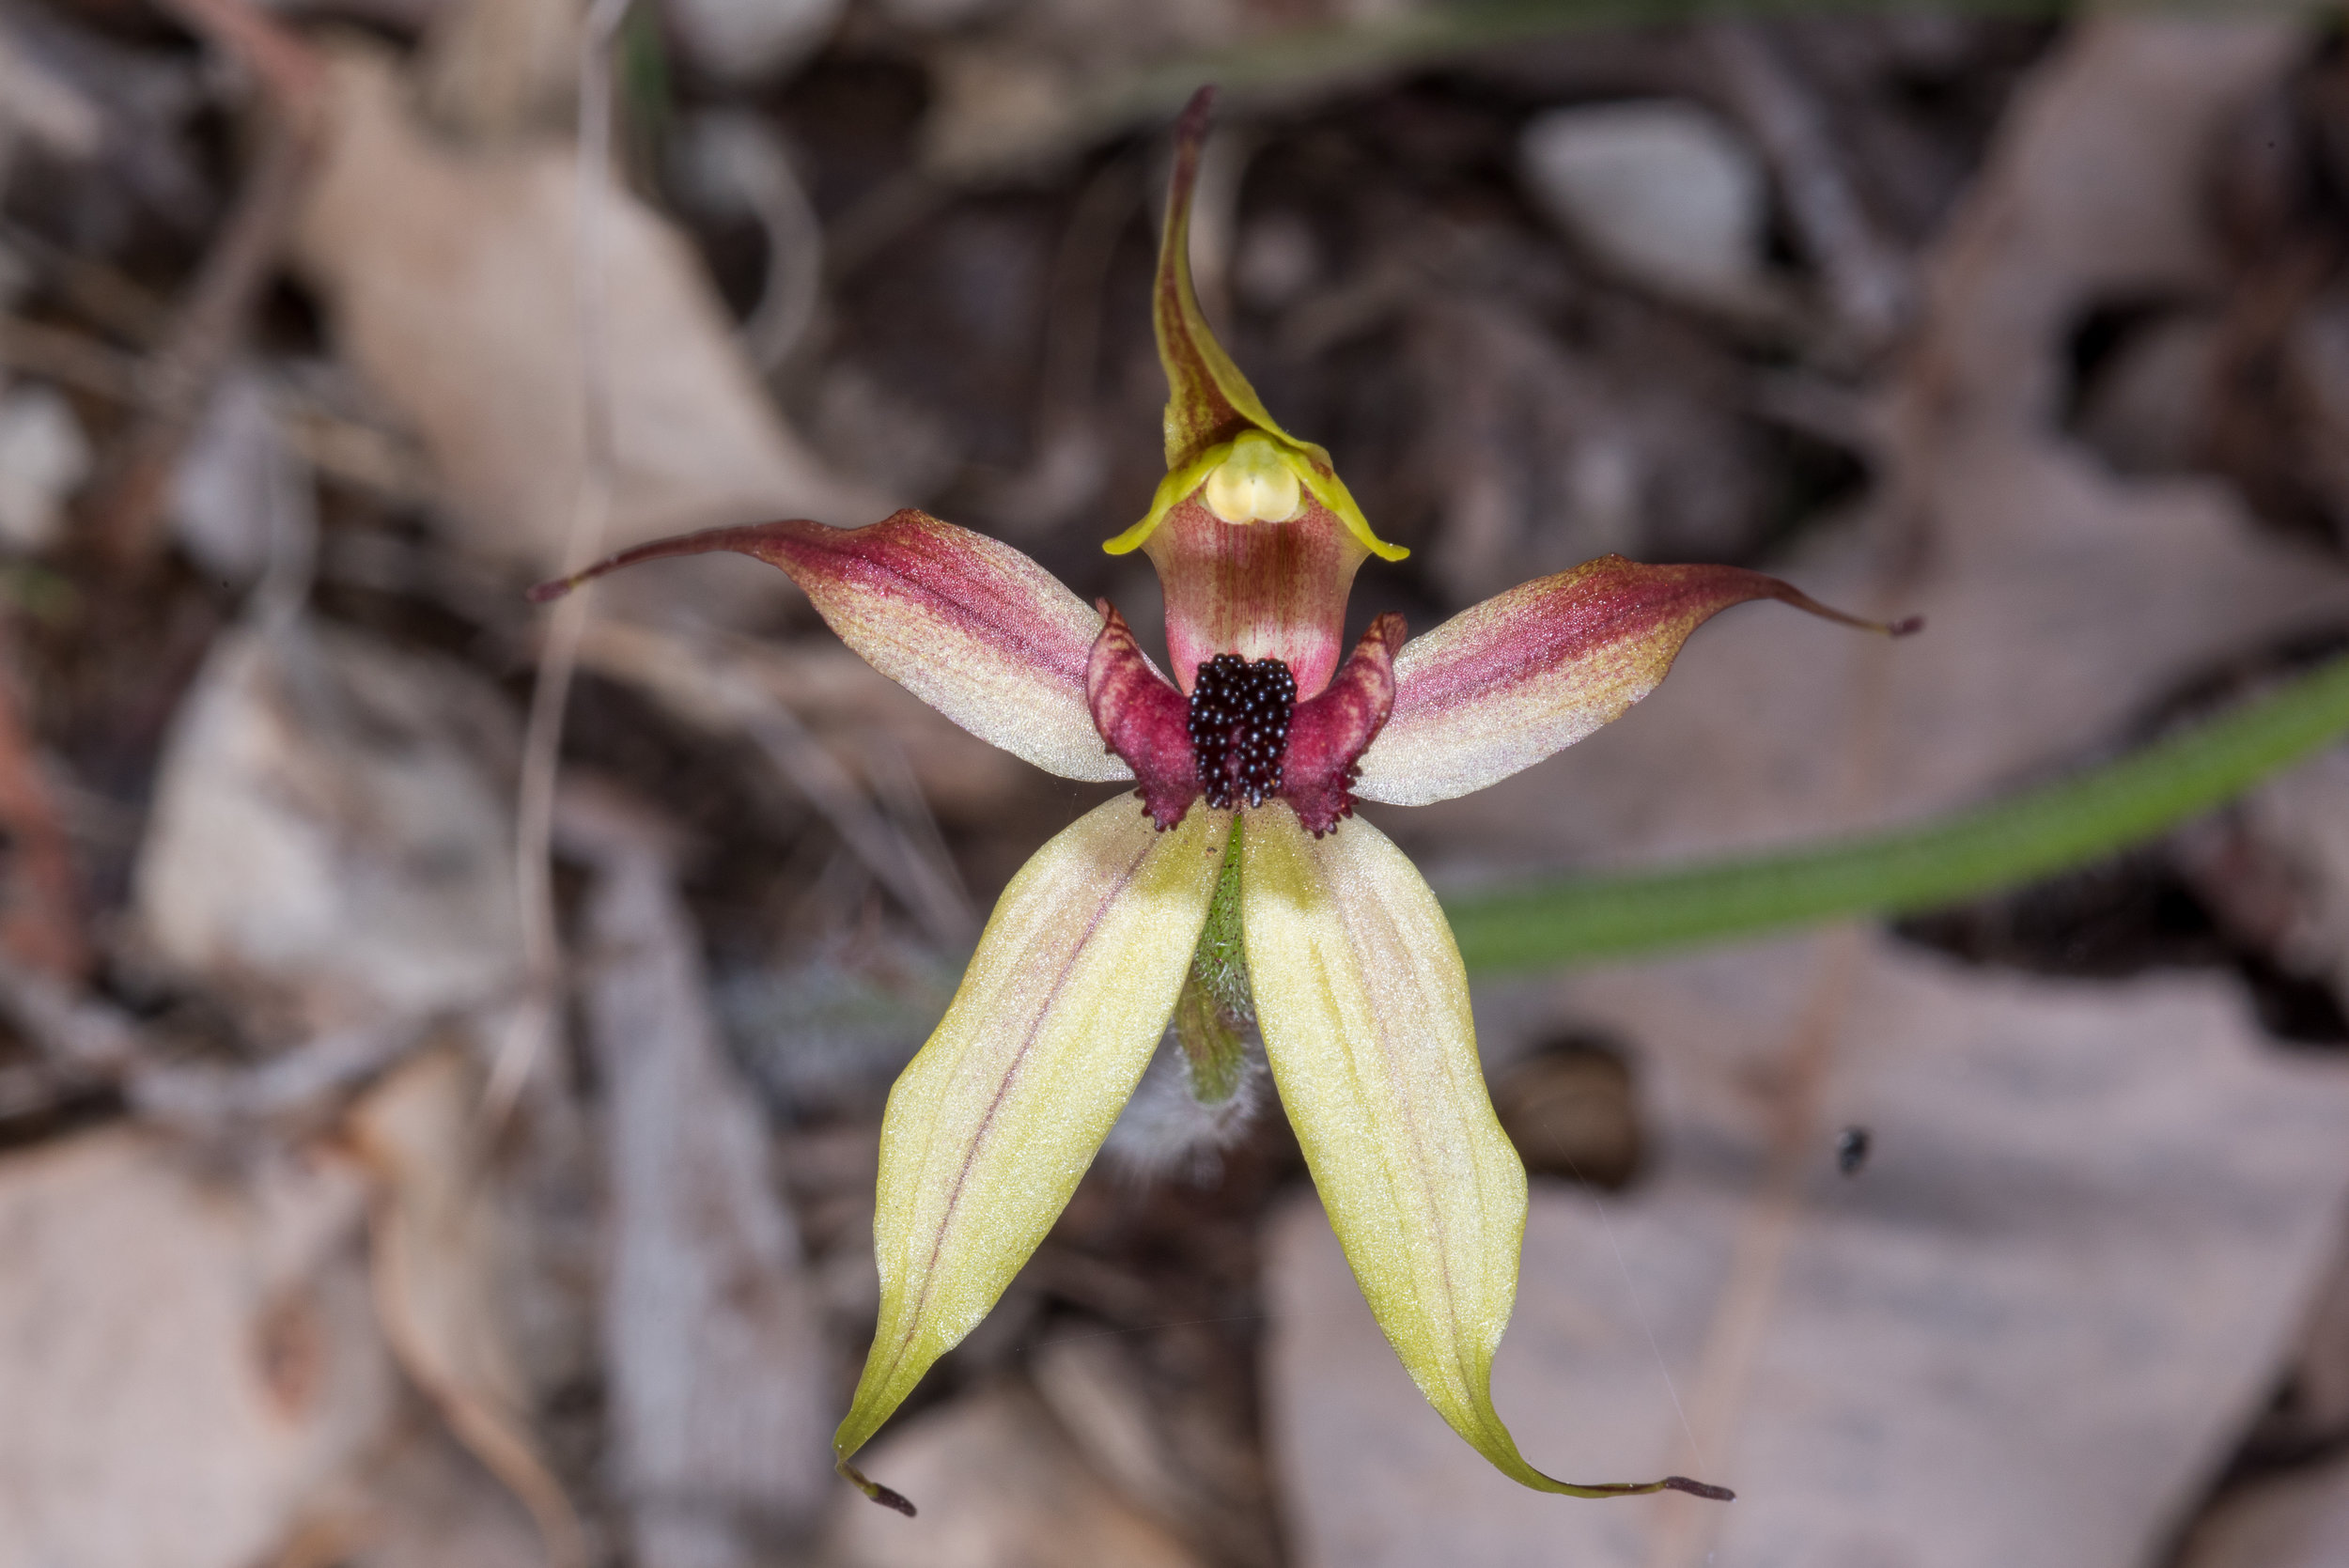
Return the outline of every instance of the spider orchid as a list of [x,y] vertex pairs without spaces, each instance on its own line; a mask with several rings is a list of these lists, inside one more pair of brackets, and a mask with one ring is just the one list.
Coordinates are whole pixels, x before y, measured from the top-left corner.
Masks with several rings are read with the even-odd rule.
[[1090,607],[1021,552],[910,508],[853,531],[797,520],[708,531],[637,547],[533,593],[543,599],[622,565],[723,550],[752,555],[787,572],[835,633],[873,665],[978,737],[1063,778],[1139,784],[1053,837],[1003,892],[945,1017],[892,1090],[882,1130],[875,1232],[881,1296],[877,1334],[835,1447],[839,1470],[879,1502],[914,1511],[850,1462],[931,1365],[979,1324],[1063,1210],[1170,1026],[1186,1051],[1193,1094],[1209,1103],[1232,1092],[1252,1023],[1335,1232],[1375,1315],[1412,1377],[1444,1420],[1503,1472],[1528,1487],[1588,1498],[1677,1490],[1726,1499],[1729,1492],[1684,1478],[1585,1486],[1551,1479],[1523,1459],[1490,1399],[1490,1364],[1513,1307],[1528,1191],[1524,1167],[1495,1118],[1481,1074],[1463,966],[1437,898],[1395,845],[1352,813],[1357,800],[1412,806],[1475,791],[1539,761],[1618,716],[1657,684],[1692,629],[1727,606],[1765,598],[1860,627],[1775,579],[1732,567],[1637,565],[1613,555],[1504,592],[1407,644],[1401,617],[1382,614],[1342,660],[1342,627],[1351,579],[1364,560],[1406,555],[1376,536],[1322,449],[1287,434],[1207,329],[1190,278],[1187,225],[1210,95],[1204,89],[1182,116],[1154,295],[1155,331],[1168,379],[1165,475],[1144,518],[1105,548],[1147,553],[1164,586],[1170,682],[1107,603]]

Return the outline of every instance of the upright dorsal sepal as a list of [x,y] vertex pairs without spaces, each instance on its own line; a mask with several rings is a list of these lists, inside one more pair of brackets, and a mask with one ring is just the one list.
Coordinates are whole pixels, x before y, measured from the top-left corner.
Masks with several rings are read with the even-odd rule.
[[1207,326],[1195,293],[1190,257],[1190,220],[1216,89],[1205,85],[1190,100],[1176,125],[1174,163],[1169,190],[1154,295],[1154,327],[1171,394],[1164,415],[1166,462],[1170,473],[1185,469],[1212,449],[1225,444],[1253,427],[1294,448],[1303,446],[1275,423],[1256,394]]
[[1197,299],[1190,261],[1190,220],[1215,89],[1211,85],[1199,88],[1177,121],[1175,151],[1153,297],[1154,331],[1170,390],[1163,427],[1168,471],[1144,519],[1107,544],[1111,553],[1127,553],[1146,542],[1171,508],[1206,486],[1213,500],[1245,497],[1246,517],[1224,520],[1270,521],[1258,503],[1292,483],[1344,525],[1367,551],[1392,562],[1409,552],[1377,537],[1322,447],[1295,438],[1278,425],[1206,323]]

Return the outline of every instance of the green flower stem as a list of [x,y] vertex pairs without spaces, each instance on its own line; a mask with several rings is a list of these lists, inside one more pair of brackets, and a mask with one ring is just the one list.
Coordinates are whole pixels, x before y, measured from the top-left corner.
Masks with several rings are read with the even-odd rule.
[[1444,900],[1463,957],[1471,971],[1523,970],[1742,937],[1830,920],[1915,912],[2005,888],[2111,854],[2227,801],[2270,773],[2349,733],[2349,657],[2342,656],[2234,710],[2081,776],[1922,825],[1812,847],[1652,871],[1580,876]]

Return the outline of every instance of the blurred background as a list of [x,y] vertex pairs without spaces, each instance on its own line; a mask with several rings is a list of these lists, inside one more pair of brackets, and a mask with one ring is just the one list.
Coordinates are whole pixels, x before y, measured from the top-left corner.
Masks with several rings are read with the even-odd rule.
[[1579,1482],[1691,1472],[1742,1497],[1581,1503],[1517,1490],[1422,1402],[1360,1303],[1268,1083],[1207,1117],[1162,1061],[1034,1262],[863,1457],[923,1509],[906,1521],[832,1478],[828,1445],[872,1329],[871,1192],[885,1092],[941,1011],[995,894],[1043,839],[1112,791],[1052,779],[965,736],[845,652],[779,573],[731,556],[627,574],[558,623],[521,589],[601,550],[702,524],[794,515],[853,526],[911,504],[1008,541],[1157,637],[1154,578],[1098,545],[1142,515],[1163,464],[1147,294],[1174,112],[1201,80],[1225,85],[1195,226],[1205,307],[1284,426],[1324,444],[1402,564],[1364,568],[1352,616],[1399,609],[1418,631],[1492,592],[1603,553],[1762,565],[1851,610],[1928,617],[1896,646],[1760,607],[1705,629],[1657,696],[1588,743],[1475,798],[1371,815],[1449,893],[1572,867],[1647,864],[1922,818],[2092,766],[2349,644],[2349,52],[2329,11],[2097,12],[1388,0],[0,0],[0,1568],[1365,1568],[1547,1563],[1902,1568],[2338,1568],[2349,1556],[2349,752],[2322,755],[2162,842],[1996,899],[1910,920],[1477,985],[1493,1094],[1534,1176],[1523,1279],[1496,1394],[1532,1462]]

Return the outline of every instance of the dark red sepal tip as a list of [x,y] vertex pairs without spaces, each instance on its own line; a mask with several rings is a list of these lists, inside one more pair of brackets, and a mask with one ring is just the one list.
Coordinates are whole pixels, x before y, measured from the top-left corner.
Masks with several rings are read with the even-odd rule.
[[1735,1495],[1734,1491],[1726,1487],[1703,1483],[1682,1476],[1675,1475],[1665,1478],[1661,1483],[1664,1489],[1677,1491],[1710,1500],[1725,1502],[1735,1500]]

